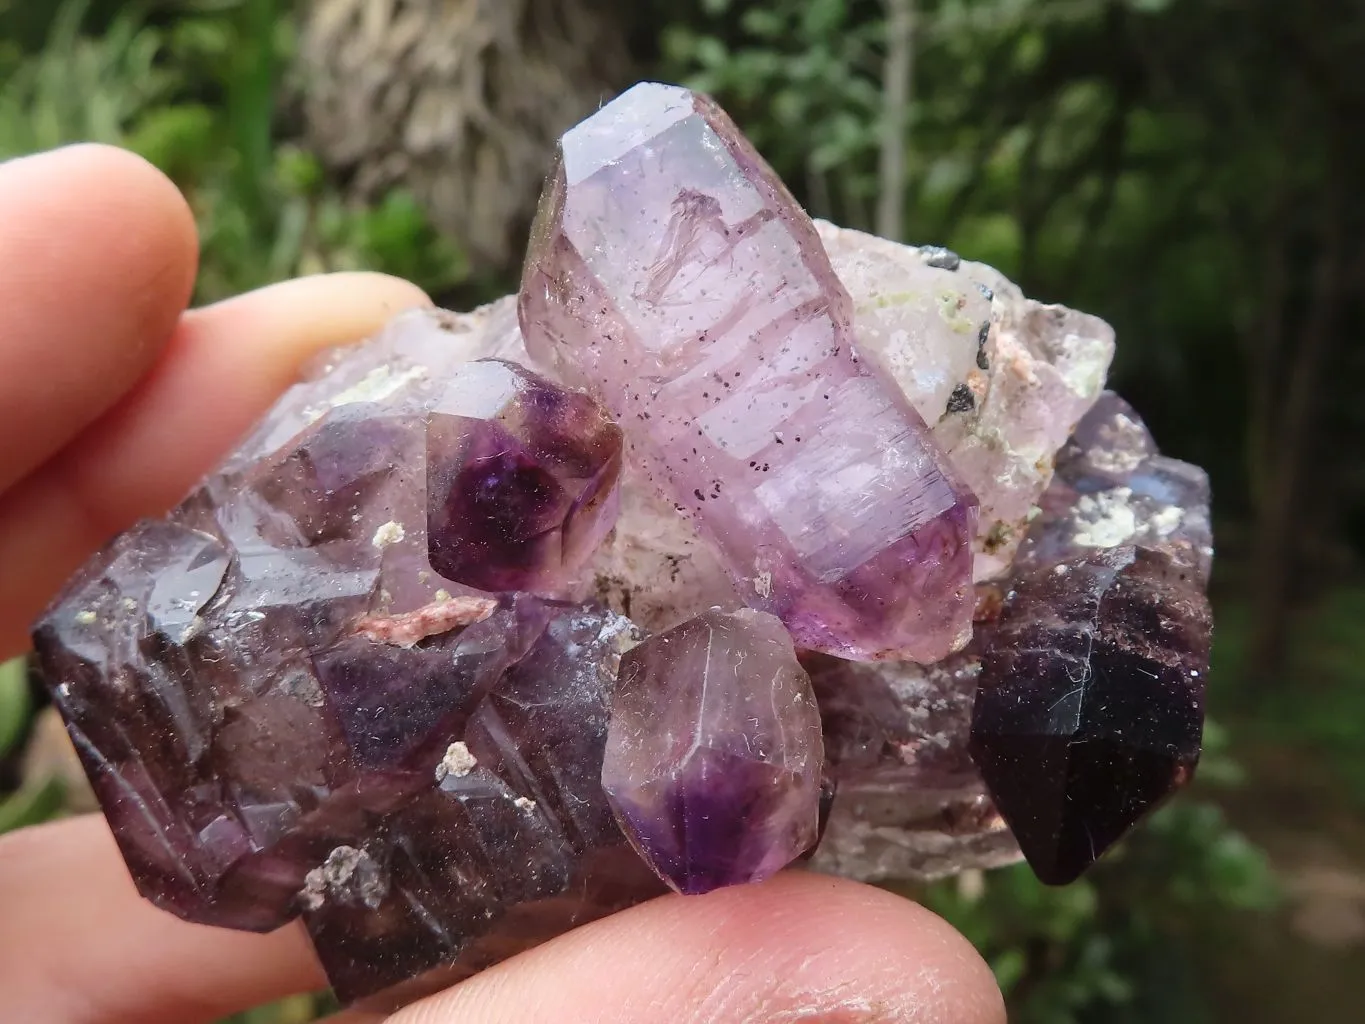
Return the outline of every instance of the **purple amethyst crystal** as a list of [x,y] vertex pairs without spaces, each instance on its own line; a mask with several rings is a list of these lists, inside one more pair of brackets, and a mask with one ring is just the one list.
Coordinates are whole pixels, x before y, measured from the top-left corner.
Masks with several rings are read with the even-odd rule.
[[639,84],[564,136],[533,232],[521,294],[521,321],[529,350],[577,383],[598,393],[630,432],[632,450],[680,512],[692,517],[714,544],[748,604],[781,617],[799,646],[849,658],[937,660],[963,645],[970,634],[972,542],[978,506],[934,444],[925,423],[890,378],[856,352],[850,301],[810,220],[730,119],[712,101],[674,86]]
[[[459,331],[395,331],[286,395],[275,414],[164,522],[139,523],[91,561],[34,629],[35,646],[140,892],[189,920],[255,930],[270,930],[304,912],[335,987],[348,1000],[416,975],[446,959],[495,958],[505,946],[503,916],[516,936],[559,929],[660,889],[617,830],[598,781],[609,691],[627,621],[607,612],[513,592],[497,599],[470,584],[517,590],[563,588],[612,522],[622,437],[593,401],[510,364],[455,357]],[[413,895],[446,855],[459,850],[464,902]],[[543,849],[551,867],[522,878],[495,877],[509,855],[528,865],[531,848]],[[461,790],[460,751],[479,759],[482,789]],[[363,915],[339,930],[330,924],[339,907]],[[535,479],[536,501],[516,500],[526,478]],[[567,910],[555,902],[570,885],[576,894]],[[433,920],[445,930],[439,943],[427,933]]]
[[451,960],[488,962],[538,928],[544,937],[662,890],[622,837],[599,783],[611,686],[633,626],[610,612],[516,596],[483,620],[405,648],[352,636],[314,653],[299,651],[289,670],[268,682],[245,679],[229,691],[209,672],[222,647],[186,648],[181,620],[201,605],[203,637],[225,636],[220,617],[231,605],[233,574],[223,549],[209,537],[172,524],[148,523],[128,533],[74,582],[66,602],[47,616],[34,635],[58,701],[141,892],[156,903],[192,920],[254,930],[272,929],[303,911],[331,981],[344,999],[363,996]]
[[[518,949],[664,890],[624,842],[598,781],[606,738],[608,701],[621,650],[634,636],[630,624],[616,615],[588,607],[552,606],[535,642],[484,695],[463,727],[443,733],[448,745],[425,763],[424,785],[418,795],[330,852],[303,884],[301,903],[314,943],[332,981],[343,998],[368,994],[445,964],[426,986],[458,979]],[[338,856],[346,871],[339,881],[331,863]]]
[[1059,457],[1057,478],[1043,500],[1044,513],[1021,549],[997,625],[977,640],[982,666],[972,723],[970,750],[988,788],[1034,871],[1044,882],[1063,884],[1077,877],[1155,804],[1191,779],[1199,757],[1211,626],[1210,610],[1204,591],[1211,552],[1206,480],[1200,469],[1160,456],[1136,413],[1114,395],[1103,396]]
[[594,551],[616,518],[622,434],[590,397],[564,389],[512,363],[489,360],[468,364],[446,383],[442,397],[427,415],[428,545],[432,569],[447,579],[488,591],[524,590],[557,592]]
[[332,709],[356,763],[378,770],[419,769],[430,765],[435,748],[445,749],[450,737],[504,672],[523,657],[545,628],[549,610],[541,602],[517,596],[487,619],[404,647],[374,641],[362,635],[352,636],[315,655],[313,661],[323,696]]
[[790,637],[774,617],[747,609],[728,614],[716,609],[646,641],[625,654],[613,701],[601,783],[627,836],[654,870],[673,888],[684,893],[701,893],[723,886],[766,879],[815,845],[823,758],[819,715],[807,675],[798,663]]

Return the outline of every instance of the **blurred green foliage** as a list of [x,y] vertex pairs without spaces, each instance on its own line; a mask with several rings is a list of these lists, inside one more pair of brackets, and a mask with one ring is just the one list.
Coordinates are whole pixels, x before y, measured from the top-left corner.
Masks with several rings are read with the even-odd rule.
[[1213,700],[1232,709],[1239,735],[1258,745],[1291,744],[1314,755],[1331,772],[1324,784],[1331,785],[1337,798],[1358,813],[1365,812],[1365,670],[1365,586],[1346,584],[1330,588],[1308,608],[1298,613],[1288,660],[1280,682],[1249,702],[1240,688],[1250,671],[1247,661],[1251,647],[1248,635],[1252,627],[1249,605],[1229,600],[1221,604],[1211,677]]
[[[1083,880],[1060,889],[1043,886],[1025,865],[933,885],[914,894],[960,929],[986,957],[1005,993],[1015,1024],[1143,1024],[1192,1024],[1206,1020],[1200,962],[1188,954],[1197,946],[1221,941],[1226,930],[1241,927],[1248,915],[1261,914],[1278,906],[1279,888],[1263,852],[1230,825],[1216,804],[1188,798],[1160,808]],[[1228,752],[1228,735],[1215,723],[1209,722],[1200,777],[1204,789],[1240,784],[1243,773]]]
[[[40,49],[24,54],[11,45],[0,61],[0,159],[80,141],[104,142],[134,150],[165,171],[189,198],[200,227],[202,252],[197,301],[211,301],[296,275],[336,270],[371,269],[405,276],[435,293],[466,279],[469,270],[457,246],[434,231],[411,196],[396,190],[371,207],[345,201],[310,152],[280,137],[285,113],[280,106],[295,41],[291,4],[283,0],[233,0],[179,4],[177,17],[150,21],[146,7],[122,5],[106,16],[98,37],[84,31],[91,14],[90,0],[67,0],[56,8]],[[37,21],[25,6],[29,34]]]
[[1045,887],[1022,865],[990,874],[980,892],[964,892],[961,881],[930,888],[924,902],[959,928],[987,958],[1004,990],[1015,1024],[1137,1024],[1149,1021],[1184,1024],[1208,1019],[1199,962],[1187,954],[1192,943],[1219,942],[1228,926],[1225,916],[1209,917],[1210,908],[1256,913],[1276,906],[1276,891],[1265,857],[1228,826],[1215,806],[1183,801],[1163,808],[1087,878],[1061,889]]
[[[17,752],[29,728],[29,719],[33,709],[26,672],[22,659],[0,663],[0,763]],[[61,810],[61,782],[52,778],[26,778],[15,792],[6,794],[0,787],[0,834],[16,829],[46,821]]]
[[[17,752],[26,734],[33,708],[23,659],[16,659],[0,665],[0,763]],[[0,834],[49,819],[61,810],[63,789],[59,780],[48,778],[26,778],[15,792],[6,794],[0,788]]]

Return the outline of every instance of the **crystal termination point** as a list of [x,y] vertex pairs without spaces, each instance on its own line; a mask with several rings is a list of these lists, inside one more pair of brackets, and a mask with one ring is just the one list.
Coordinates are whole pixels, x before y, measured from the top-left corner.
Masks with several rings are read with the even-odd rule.
[[820,719],[809,677],[799,664],[789,635],[775,617],[746,609],[729,614],[716,609],[643,642],[625,654],[613,700],[602,774],[603,787],[625,833],[647,862],[675,890],[693,895],[723,886],[764,880],[816,844],[823,754]]
[[625,429],[635,458],[684,515],[691,516],[718,549],[746,604],[780,617],[799,646],[857,660],[908,659],[931,663],[963,645],[970,635],[972,554],[978,503],[947,465],[923,421],[888,375],[856,351],[850,299],[831,266],[813,223],[729,118],[710,100],[676,87],[642,83],[566,134],[533,229],[521,294],[520,318],[529,351],[565,378],[601,396]]

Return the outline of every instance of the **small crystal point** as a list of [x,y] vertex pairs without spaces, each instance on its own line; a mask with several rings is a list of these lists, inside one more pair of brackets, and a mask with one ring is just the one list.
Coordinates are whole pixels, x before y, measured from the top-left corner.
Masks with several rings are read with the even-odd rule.
[[1036,875],[1047,884],[1065,884],[1077,878],[1147,811],[1191,778],[1200,753],[1209,620],[1204,602],[1190,600],[1179,569],[1162,553],[1125,547],[1062,562],[1015,583],[991,651],[986,655],[972,725],[971,754]]
[[443,577],[481,590],[557,592],[588,557],[616,520],[622,433],[590,397],[563,388],[513,363],[483,359],[457,369],[427,419],[428,539],[431,567]]
[[817,839],[823,754],[819,716],[809,678],[798,662],[789,636],[775,617],[748,609],[728,614],[715,609],[640,644],[625,655],[612,705],[602,776],[603,787],[625,833],[652,868],[676,891],[692,894],[769,877],[804,853]]
[[680,88],[646,83],[631,90],[563,136],[558,166],[546,187],[528,255],[519,313],[531,355],[602,398],[626,430],[644,472],[711,541],[746,603],[782,618],[799,646],[857,660],[935,660],[962,646],[970,633],[972,544],[977,502],[948,467],[923,421],[889,376],[855,350],[852,302],[832,267],[813,224],[729,118],[711,101]]

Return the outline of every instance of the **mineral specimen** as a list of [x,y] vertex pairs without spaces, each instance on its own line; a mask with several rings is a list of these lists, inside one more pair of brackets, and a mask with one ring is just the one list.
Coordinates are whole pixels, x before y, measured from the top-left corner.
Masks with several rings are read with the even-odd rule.
[[899,246],[809,221],[715,106],[684,91],[650,85],[610,105],[568,136],[543,205],[522,294],[467,314],[413,310],[363,346],[324,354],[219,468],[163,521],[138,523],[91,560],[34,628],[37,656],[139,890],[158,905],[192,921],[264,931],[301,915],[339,995],[391,1005],[667,888],[698,889],[768,874],[794,857],[857,878],[927,877],[1007,861],[1023,850],[1045,880],[1070,878],[1195,766],[1208,639],[1208,487],[1199,469],[1161,457],[1133,410],[1100,391],[1113,344],[1107,326],[1077,312],[1030,303],[1000,274],[943,250]]
[[944,461],[922,420],[887,375],[855,350],[851,299],[828,262],[813,224],[727,116],[710,101],[681,89],[647,83],[636,87],[566,134],[532,234],[521,295],[521,323],[531,354],[602,397],[624,427],[638,463],[714,545],[747,604],[779,616],[799,646],[851,658],[935,660],[964,645],[971,629],[971,550],[977,504]]
[[722,886],[768,878],[815,844],[823,757],[819,715],[809,680],[781,623],[770,615],[745,609],[731,614],[713,610],[646,641],[625,654],[612,705],[601,783],[628,838],[662,878],[681,893],[700,893]]
[[1130,408],[1110,394],[1092,410],[1059,460],[1058,478],[1044,503],[1045,514],[1023,546],[997,625],[979,641],[982,663],[969,747],[992,796],[1038,877],[1055,885],[1073,880],[1149,809],[1192,776],[1200,752],[1211,621],[1204,590],[1211,551],[1205,477],[1198,468],[1159,456],[1148,432]]

